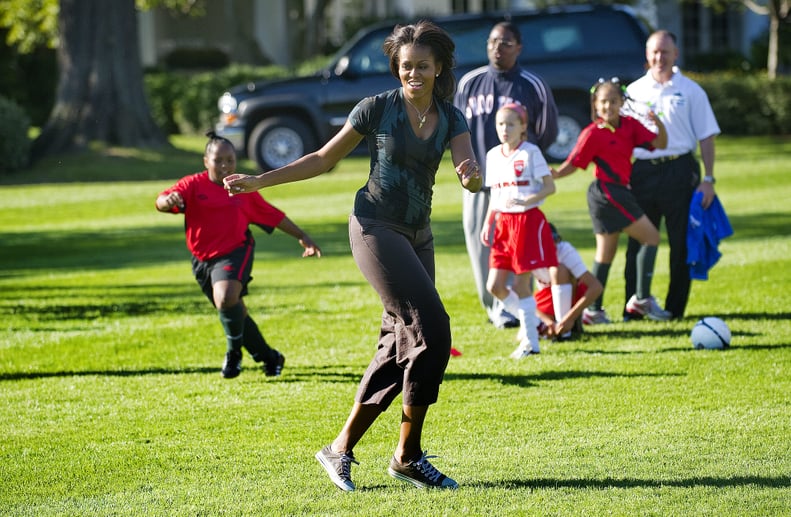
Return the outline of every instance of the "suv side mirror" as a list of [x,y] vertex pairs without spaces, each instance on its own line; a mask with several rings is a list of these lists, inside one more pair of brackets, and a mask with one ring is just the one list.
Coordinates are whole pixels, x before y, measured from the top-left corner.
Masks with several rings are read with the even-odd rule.
[[344,76],[348,72],[350,61],[348,55],[343,55],[338,61],[334,69],[334,74],[338,76]]

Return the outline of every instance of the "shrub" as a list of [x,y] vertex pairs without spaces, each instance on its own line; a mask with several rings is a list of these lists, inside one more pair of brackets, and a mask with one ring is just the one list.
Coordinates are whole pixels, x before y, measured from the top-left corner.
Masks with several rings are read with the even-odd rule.
[[759,75],[753,74],[747,75],[732,73],[716,73],[703,75],[689,73],[688,75],[698,82],[707,92],[722,132],[731,135],[750,135],[791,134],[791,77],[780,77],[771,82],[764,74]]
[[182,85],[172,73],[156,72],[158,73],[147,73],[144,77],[144,86],[147,93],[147,97],[152,117],[157,124],[163,131],[167,135],[179,133],[179,129],[175,119],[174,106],[181,92]]
[[199,69],[201,70],[223,68],[228,66],[230,62],[229,56],[224,52],[215,48],[180,48],[175,49],[165,56],[164,61],[165,65],[171,69]]
[[154,121],[168,134],[180,133],[189,134],[202,134],[213,126],[218,117],[217,102],[222,93],[231,87],[248,82],[288,77],[290,73],[288,69],[278,66],[256,67],[245,65],[233,65],[220,71],[199,73],[177,72],[156,72],[145,74],[145,85]]
[[31,143],[28,134],[30,127],[30,119],[20,106],[7,98],[0,96],[0,173],[9,173],[27,167],[30,162],[30,147]]
[[0,92],[23,108],[34,126],[42,126],[47,120],[54,104],[58,73],[55,49],[37,48],[29,53],[20,53],[17,48],[5,44],[7,33],[7,29],[0,29]]

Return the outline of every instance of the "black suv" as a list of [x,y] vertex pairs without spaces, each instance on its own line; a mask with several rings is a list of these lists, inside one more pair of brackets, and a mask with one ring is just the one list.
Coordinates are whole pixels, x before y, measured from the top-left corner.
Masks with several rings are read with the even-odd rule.
[[[627,6],[571,6],[529,11],[469,14],[438,17],[431,19],[448,32],[456,43],[457,78],[472,69],[487,64],[486,41],[493,25],[505,19],[515,22],[522,32],[523,46],[520,61],[525,67],[541,76],[552,89],[560,113],[558,138],[547,154],[554,160],[563,160],[572,148],[581,129],[590,122],[589,88],[599,78],[619,77],[623,81],[630,81],[643,74],[645,60],[644,45],[648,34],[646,27]],[[396,23],[391,22],[375,25],[361,31],[337,53],[327,68],[310,77],[239,85],[226,92],[217,103],[222,115],[216,127],[217,133],[231,140],[239,152],[244,152],[264,170],[276,168],[292,161],[324,144],[341,128],[354,105],[364,97],[398,87],[399,83],[390,73],[388,61],[382,50],[383,41]]]

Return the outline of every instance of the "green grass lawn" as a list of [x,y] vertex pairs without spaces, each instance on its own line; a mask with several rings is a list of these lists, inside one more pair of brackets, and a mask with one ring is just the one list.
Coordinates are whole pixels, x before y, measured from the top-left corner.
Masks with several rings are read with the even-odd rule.
[[[313,235],[325,251],[321,260],[301,259],[298,243],[280,231],[270,236],[255,229],[258,246],[248,305],[269,341],[288,357],[282,378],[266,378],[248,358],[240,378],[228,381],[218,375],[226,344],[218,319],[192,278],[181,217],[155,212],[154,197],[182,176],[202,169],[203,138],[176,138],[173,149],[159,153],[110,148],[41,162],[33,169],[0,180],[0,515],[756,515],[791,515],[791,306],[788,277],[791,261],[791,138],[728,139],[718,138],[716,187],[736,233],[719,248],[724,254],[706,282],[695,281],[684,322],[631,322],[587,329],[582,341],[542,345],[542,355],[511,361],[515,331],[493,329],[478,305],[461,231],[461,192],[449,162],[444,164],[435,192],[433,226],[437,243],[438,286],[451,316],[454,344],[464,355],[451,359],[438,403],[430,411],[422,445],[437,457],[433,464],[461,483],[458,492],[412,490],[385,474],[397,438],[398,403],[385,413],[358,445],[352,475],[359,491],[344,494],[334,487],[312,455],[334,437],[347,417],[359,378],[376,346],[380,304],[350,258],[346,228],[355,190],[365,181],[367,158],[348,158],[331,173],[308,182],[276,187],[263,194]],[[558,193],[547,200],[543,210],[591,264],[594,245],[584,195],[592,173],[582,172],[558,182]],[[724,351],[693,351],[688,335],[697,318],[710,315],[724,318],[733,332],[732,348]],[[617,317],[623,304],[623,242],[611,272],[604,305]],[[667,246],[661,245],[653,289],[662,301],[667,285]]]

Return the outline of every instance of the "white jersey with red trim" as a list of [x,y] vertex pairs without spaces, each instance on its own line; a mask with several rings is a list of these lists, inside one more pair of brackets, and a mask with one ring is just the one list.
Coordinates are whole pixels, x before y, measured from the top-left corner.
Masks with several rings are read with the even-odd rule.
[[[567,242],[562,240],[556,243],[556,248],[558,264],[566,267],[571,273],[573,277],[578,279],[588,270],[581,256],[574,246]],[[538,289],[551,286],[551,280],[548,268],[540,268],[532,271],[532,274],[538,285]]]
[[540,150],[536,145],[523,141],[518,148],[508,155],[504,154],[503,145],[496,146],[488,151],[486,158],[486,175],[485,186],[491,188],[490,207],[501,212],[514,213],[524,212],[543,204],[543,200],[529,206],[515,205],[507,208],[506,203],[508,199],[523,199],[540,191],[543,187],[543,177],[552,175],[548,165]]

